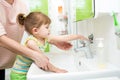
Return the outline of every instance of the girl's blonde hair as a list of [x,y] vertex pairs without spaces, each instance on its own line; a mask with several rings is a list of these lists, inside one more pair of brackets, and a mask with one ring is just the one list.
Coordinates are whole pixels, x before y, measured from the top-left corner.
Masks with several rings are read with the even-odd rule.
[[18,23],[21,25],[25,26],[26,31],[31,34],[32,34],[32,29],[36,27],[37,28],[39,28],[41,25],[46,24],[50,24],[51,22],[50,18],[44,14],[40,12],[33,12],[29,13],[25,18],[25,15],[23,14],[19,14],[17,18]]

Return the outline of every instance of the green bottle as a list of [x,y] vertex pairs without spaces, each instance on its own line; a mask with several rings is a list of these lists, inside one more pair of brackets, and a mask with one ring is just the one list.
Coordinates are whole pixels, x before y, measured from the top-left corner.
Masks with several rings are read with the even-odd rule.
[[116,32],[120,32],[120,28],[119,23],[117,19],[116,15],[113,11],[113,16],[112,14],[114,21],[114,25],[116,29]]

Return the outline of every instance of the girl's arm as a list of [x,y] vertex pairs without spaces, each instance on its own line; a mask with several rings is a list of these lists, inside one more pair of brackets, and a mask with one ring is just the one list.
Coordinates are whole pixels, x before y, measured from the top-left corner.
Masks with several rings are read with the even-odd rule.
[[35,41],[31,40],[29,40],[26,42],[26,46],[31,49],[38,52],[42,53],[42,50],[41,52]]
[[49,62],[47,58],[44,59],[44,60],[40,57],[42,57],[40,53],[41,52],[38,52],[36,51],[21,45],[17,42],[14,40],[10,38],[5,35],[1,35],[0,37],[0,41],[1,45],[0,43],[1,47],[2,47],[6,48],[13,52],[17,54],[26,56],[32,59],[33,61],[34,59],[34,61],[37,65],[38,67],[42,67],[44,70],[45,66],[46,68]]
[[57,36],[53,35],[49,35],[48,39],[50,43],[53,43],[55,41],[70,41],[79,39],[84,40],[88,40],[88,39],[81,35],[72,34],[70,35],[63,35]]

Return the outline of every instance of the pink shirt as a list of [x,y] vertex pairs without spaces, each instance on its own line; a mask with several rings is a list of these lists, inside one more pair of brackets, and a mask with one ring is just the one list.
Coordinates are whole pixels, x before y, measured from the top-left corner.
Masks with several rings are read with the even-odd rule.
[[[17,41],[18,42],[20,42],[24,31],[24,28],[20,26],[16,23],[16,18],[19,13],[23,13],[26,14],[29,12],[26,5],[20,0],[14,0],[14,3],[11,5],[4,0],[1,0],[0,3],[0,36],[5,34],[9,37]],[[1,46],[0,47],[0,69],[8,68],[12,67],[13,64],[16,56],[15,53],[13,53],[10,51],[6,49]]]

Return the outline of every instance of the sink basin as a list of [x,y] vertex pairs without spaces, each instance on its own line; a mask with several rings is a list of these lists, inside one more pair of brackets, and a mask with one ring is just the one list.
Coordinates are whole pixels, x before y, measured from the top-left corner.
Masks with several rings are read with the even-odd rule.
[[70,53],[71,54],[67,53],[49,53],[45,54],[49,57],[51,63],[56,66],[60,68],[65,69],[69,72],[67,73],[56,73],[44,71],[40,69],[33,63],[32,66],[31,66],[27,76],[27,80],[76,80],[91,79],[105,77],[112,77],[110,76],[116,77],[120,77],[120,69],[112,64],[111,63],[107,63],[103,66],[98,66],[97,62],[96,64],[96,60],[95,58],[91,59],[87,59],[84,57],[77,57]]

